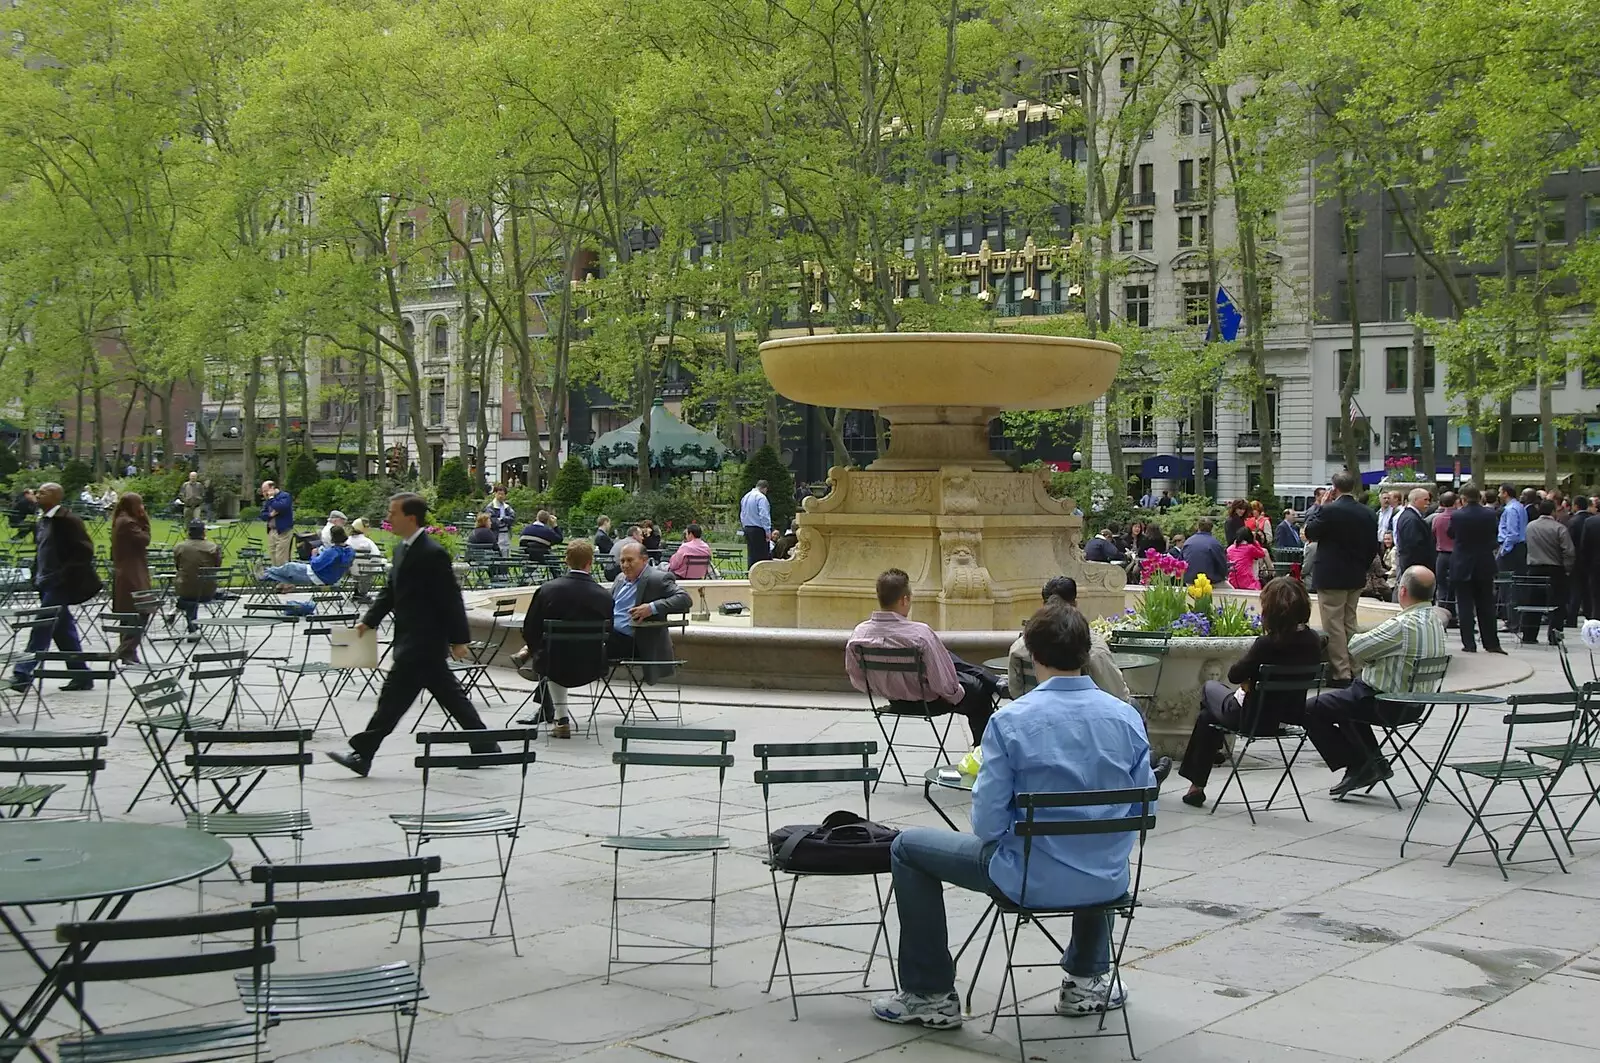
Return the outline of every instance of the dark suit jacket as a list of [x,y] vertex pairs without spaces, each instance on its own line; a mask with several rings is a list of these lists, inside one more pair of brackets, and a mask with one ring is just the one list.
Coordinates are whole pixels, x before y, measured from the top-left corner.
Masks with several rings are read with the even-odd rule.
[[393,658],[397,662],[407,654],[419,653],[436,659],[447,656],[450,646],[468,644],[470,637],[463,598],[453,571],[450,553],[424,532],[407,548],[399,564],[395,565],[378,597],[361,621],[369,628],[376,628],[385,616],[392,612],[395,620]]
[[1497,549],[1498,517],[1494,511],[1481,505],[1466,504],[1457,509],[1451,517],[1450,530],[1455,545],[1451,555],[1451,580],[1466,580],[1485,575],[1492,577],[1497,570],[1496,553]]
[[102,584],[96,570],[93,546],[82,520],[64,506],[58,507],[53,517],[40,516],[34,530],[36,549],[34,581],[40,592],[43,604],[79,604],[92,598],[100,592]]
[[[1306,627],[1287,633],[1280,638],[1263,635],[1256,638],[1244,655],[1230,666],[1227,676],[1228,682],[1238,685],[1257,680],[1262,665],[1312,667],[1322,663],[1324,637],[1314,629]],[[1293,721],[1298,719],[1304,706],[1304,696],[1289,692],[1273,692],[1273,700],[1261,705],[1260,733],[1269,734],[1281,720]]]
[[1577,556],[1577,572],[1585,572],[1585,564],[1582,547],[1584,534],[1588,520],[1592,514],[1585,510],[1573,514],[1567,524],[1569,533],[1573,541],[1575,552]]
[[1406,568],[1420,564],[1432,570],[1435,566],[1437,549],[1433,530],[1416,510],[1407,505],[1401,512],[1395,523],[1396,557],[1396,579]]
[[1122,562],[1126,560],[1125,556],[1117,544],[1109,540],[1096,536],[1091,539],[1085,547],[1085,560],[1096,562]]
[[1197,575],[1204,573],[1215,586],[1227,581],[1229,568],[1225,550],[1213,535],[1198,531],[1186,540],[1182,552],[1182,558],[1186,564],[1184,583],[1192,583]]
[[590,572],[570,571],[562,576],[542,584],[535,593],[525,616],[523,631],[524,640],[533,655],[534,667],[542,675],[563,687],[578,687],[601,678],[606,670],[605,638],[602,634],[594,654],[584,654],[582,645],[562,644],[560,652],[553,659],[545,642],[545,621],[611,621],[613,614],[612,594],[595,582]]
[[[665,619],[669,614],[686,613],[693,607],[689,592],[680,589],[674,576],[666,570],[648,566],[639,573],[635,605],[653,605],[656,619]],[[642,628],[634,627],[633,631],[638,658],[643,660],[671,661],[673,657],[670,635],[666,627]],[[645,678],[652,682],[671,674],[672,666],[645,668]],[[613,584],[613,596],[625,577],[619,576]]]
[[1332,502],[1323,504],[1306,522],[1303,536],[1318,545],[1313,561],[1313,581],[1318,590],[1359,590],[1366,586],[1368,569],[1378,550],[1376,513],[1349,496],[1341,496]]

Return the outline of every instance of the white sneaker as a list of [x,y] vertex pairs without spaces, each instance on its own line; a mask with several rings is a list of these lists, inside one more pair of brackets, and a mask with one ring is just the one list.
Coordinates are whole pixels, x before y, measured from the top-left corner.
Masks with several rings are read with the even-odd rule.
[[1057,1014],[1070,1017],[1080,1017],[1123,1008],[1127,998],[1126,990],[1118,978],[1114,981],[1112,972],[1108,972],[1090,979],[1068,977],[1063,979],[1055,1010]]
[[961,1026],[963,1021],[961,1001],[959,995],[953,991],[943,995],[900,992],[893,995],[875,998],[872,1002],[873,1015],[883,1021],[898,1024],[920,1024],[931,1029],[953,1029]]

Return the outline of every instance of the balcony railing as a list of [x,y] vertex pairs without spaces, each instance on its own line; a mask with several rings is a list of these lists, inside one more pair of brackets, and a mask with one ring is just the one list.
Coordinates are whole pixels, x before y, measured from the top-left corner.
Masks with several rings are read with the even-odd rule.
[[1133,432],[1121,432],[1120,436],[1121,444],[1125,449],[1156,449],[1156,437],[1155,433]]
[[[1238,433],[1236,444],[1237,449],[1244,450],[1250,449],[1257,450],[1261,449],[1261,434],[1258,430]],[[1274,430],[1271,434],[1272,445],[1275,449],[1281,446],[1281,435],[1279,431]]]
[[1156,207],[1156,193],[1152,191],[1129,193],[1126,202],[1126,209],[1150,209]]
[[[1193,450],[1194,444],[1194,437],[1187,433],[1179,433],[1176,444],[1177,450],[1181,453],[1187,453]],[[1217,434],[1213,429],[1203,432],[1203,441],[1207,450],[1215,453],[1218,442]]]
[[1181,187],[1175,190],[1174,197],[1175,206],[1197,205],[1204,204],[1206,197],[1206,190],[1202,187],[1196,186],[1194,187]]

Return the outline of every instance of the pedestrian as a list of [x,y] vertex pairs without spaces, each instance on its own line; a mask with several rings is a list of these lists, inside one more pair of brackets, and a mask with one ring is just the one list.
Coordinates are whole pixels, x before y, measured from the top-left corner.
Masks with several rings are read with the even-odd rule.
[[1460,491],[1461,504],[1451,516],[1450,531],[1453,544],[1450,575],[1456,600],[1459,628],[1464,652],[1477,653],[1478,628],[1481,624],[1483,648],[1490,653],[1502,653],[1496,621],[1495,596],[1497,519],[1493,511],[1480,504],[1482,496],[1478,486],[1468,483]]
[[259,494],[262,499],[261,519],[267,524],[267,544],[270,564],[276,566],[288,563],[291,559],[294,539],[293,534],[294,517],[292,496],[286,491],[280,490],[274,481],[268,480],[262,483]]
[[[391,666],[379,695],[377,708],[363,730],[349,739],[350,752],[330,752],[329,758],[363,778],[369,774],[376,751],[425,688],[457,726],[464,730],[484,730],[484,723],[446,662],[446,656],[459,660],[468,658],[470,637],[464,603],[449,553],[425,533],[427,502],[421,495],[401,492],[390,499],[388,519],[392,532],[402,540],[396,548],[391,573],[378,597],[355,628],[362,638],[392,612],[395,618]],[[497,752],[499,747],[490,741],[470,746],[474,753]]]
[[507,501],[507,489],[504,483],[495,485],[493,498],[486,507],[485,511],[491,519],[490,525],[496,534],[496,543],[502,556],[510,557],[510,534],[514,526],[515,510]]
[[[1556,503],[1547,498],[1533,509],[1538,515],[1528,526],[1526,533],[1528,556],[1527,574],[1532,577],[1543,577],[1543,585],[1529,588],[1521,605],[1548,608],[1548,643],[1555,646],[1560,640],[1559,632],[1563,626],[1568,583],[1576,563],[1576,556],[1569,530],[1555,518]],[[1536,645],[1541,619],[1545,614],[1534,608],[1522,613],[1520,620],[1522,645]]]
[[[33,577],[42,607],[59,607],[52,626],[36,626],[31,630],[26,653],[17,663],[10,686],[15,694],[27,691],[38,659],[32,655],[46,649],[53,641],[58,650],[74,653],[83,652],[71,608],[98,596],[103,586],[96,572],[94,548],[82,520],[62,505],[63,489],[59,483],[48,482],[37,488],[36,497],[42,511],[34,530],[36,549]],[[70,681],[62,689],[74,691],[91,690],[94,682],[88,676]],[[68,662],[68,669],[87,671],[87,665],[81,661]]]
[[740,504],[740,519],[747,545],[747,564],[752,568],[756,563],[770,558],[770,543],[773,536],[770,504],[767,497],[769,489],[768,481],[763,479],[758,481],[743,497]]
[[138,615],[138,629],[123,632],[116,652],[119,659],[125,663],[136,663],[143,627],[149,617],[140,611],[134,594],[151,589],[151,580],[148,562],[148,551],[151,535],[149,518],[140,495],[129,491],[121,496],[112,515],[111,553],[113,568],[113,589],[112,610],[117,613]]
[[187,525],[187,538],[174,547],[172,553],[175,571],[174,592],[178,609],[187,619],[187,641],[199,642],[198,610],[200,605],[214,599],[217,587],[214,571],[221,567],[221,550],[219,545],[206,539],[207,528],[203,521],[195,520]]
[[184,521],[186,525],[201,517],[207,488],[200,481],[198,473],[191,471],[179,492],[179,499],[183,506]]

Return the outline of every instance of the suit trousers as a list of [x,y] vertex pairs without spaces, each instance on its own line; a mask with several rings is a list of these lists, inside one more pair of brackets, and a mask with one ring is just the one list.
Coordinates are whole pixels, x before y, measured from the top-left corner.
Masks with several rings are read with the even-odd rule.
[[747,546],[747,564],[753,567],[757,562],[767,560],[771,557],[770,548],[771,544],[766,531],[758,526],[744,526],[743,530]]
[[[1570,577],[1561,565],[1528,565],[1527,575],[1548,578],[1548,587],[1536,587],[1523,590],[1517,605],[1532,606],[1552,606],[1557,607],[1549,615],[1549,637],[1553,643],[1556,638],[1556,632],[1564,626],[1564,604],[1567,592],[1566,584]],[[1525,643],[1536,642],[1543,614],[1536,612],[1520,614],[1521,640]]]
[[[424,688],[435,698],[453,721],[464,730],[484,730],[485,725],[443,657],[427,652],[397,653],[380,692],[376,710],[362,731],[350,738],[350,747],[355,753],[370,760],[386,737],[393,731]],[[480,748],[474,744],[473,752],[492,752],[495,747],[491,742]]]
[[[1509,550],[1499,556],[1497,560],[1498,569],[1502,573],[1520,575],[1526,571],[1527,545],[1523,542],[1515,545]],[[1519,622],[1513,610],[1514,603],[1510,585],[1502,585],[1498,603],[1498,615],[1508,631],[1515,630]]]
[[1496,592],[1495,573],[1483,570],[1473,577],[1451,581],[1456,603],[1459,628],[1464,650],[1476,650],[1476,640],[1480,625],[1484,648],[1493,652],[1500,649],[1495,596]]
[[[1334,770],[1357,767],[1378,756],[1381,750],[1370,725],[1374,723],[1391,725],[1405,720],[1380,718],[1380,710],[1399,709],[1404,707],[1380,705],[1375,699],[1378,692],[1357,678],[1349,687],[1326,691],[1307,702],[1304,724],[1308,737],[1329,767]],[[1412,714],[1411,723],[1418,717]]]
[[1361,589],[1322,589],[1318,591],[1319,612],[1323,630],[1327,636],[1331,678],[1340,680],[1351,679],[1354,674],[1354,665],[1348,647],[1349,636],[1356,631],[1358,605]]
[[1435,604],[1452,612],[1456,613],[1453,582],[1449,578],[1452,560],[1452,551],[1442,551],[1437,554],[1433,569],[1436,575]]
[[[42,599],[44,606],[60,605],[53,625],[49,627],[37,626],[31,630],[27,646],[28,653],[33,654],[46,650],[53,641],[58,650],[68,652],[83,652],[71,606],[63,603],[52,602],[47,597]],[[14,676],[19,680],[29,681],[38,661],[30,657],[17,662]],[[87,670],[87,665],[81,661],[75,661],[68,664],[68,668],[76,670]]]

